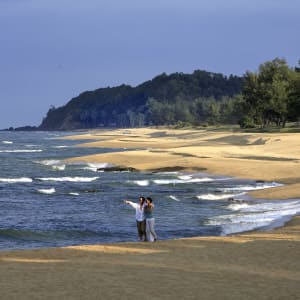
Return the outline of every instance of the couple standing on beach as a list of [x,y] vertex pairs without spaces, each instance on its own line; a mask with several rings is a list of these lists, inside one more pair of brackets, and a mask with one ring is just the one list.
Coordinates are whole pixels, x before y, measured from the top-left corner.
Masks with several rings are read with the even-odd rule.
[[153,214],[154,205],[152,199],[149,197],[145,198],[141,196],[139,198],[139,202],[137,203],[132,202],[128,200],[124,200],[125,203],[128,204],[133,207],[136,211],[136,219],[137,229],[140,242],[141,241],[148,241],[152,242],[157,240],[157,236],[155,231],[154,228],[155,220]]

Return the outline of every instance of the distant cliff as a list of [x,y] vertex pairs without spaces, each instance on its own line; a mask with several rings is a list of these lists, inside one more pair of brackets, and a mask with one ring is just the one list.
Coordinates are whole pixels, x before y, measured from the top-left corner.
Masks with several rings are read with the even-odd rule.
[[[243,78],[231,75],[227,76],[220,74],[197,70],[190,74],[176,73],[168,75],[164,73],[135,87],[124,85],[113,87],[102,88],[92,91],[87,91],[72,99],[65,105],[59,108],[51,107],[38,129],[41,130],[70,130],[103,127],[132,127],[152,125],[156,125],[175,124],[179,122],[187,122],[193,124],[206,123],[212,121],[209,116],[209,110],[213,110],[213,103],[229,103],[234,97],[242,92],[243,84]],[[226,114],[231,118],[232,111]]]

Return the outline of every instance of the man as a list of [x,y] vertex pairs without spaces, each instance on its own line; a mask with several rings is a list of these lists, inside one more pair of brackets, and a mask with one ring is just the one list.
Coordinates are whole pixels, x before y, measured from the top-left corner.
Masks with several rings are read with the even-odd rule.
[[144,214],[145,198],[141,196],[139,198],[139,203],[136,203],[126,200],[123,201],[127,204],[128,204],[133,207],[136,211],[136,218],[137,230],[140,242],[141,241],[146,241],[146,223]]

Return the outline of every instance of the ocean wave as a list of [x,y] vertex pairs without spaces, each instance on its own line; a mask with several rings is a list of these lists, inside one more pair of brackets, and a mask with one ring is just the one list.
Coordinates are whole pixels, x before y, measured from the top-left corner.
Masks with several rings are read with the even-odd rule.
[[51,188],[47,189],[40,189],[36,190],[40,193],[45,194],[52,194],[56,192],[55,188]]
[[99,172],[99,169],[106,169],[114,166],[113,164],[109,163],[71,163],[74,165],[78,165],[81,167],[78,169],[88,170],[94,172]]
[[36,161],[36,163],[37,163],[48,166],[56,165],[60,165],[61,163],[61,161],[59,160],[43,160],[39,161]]
[[248,191],[264,189],[270,188],[283,186],[284,185],[279,183],[273,182],[269,182],[271,183],[261,183],[254,185],[248,185],[232,187],[228,188],[223,188],[219,190],[222,192],[239,191]]
[[249,203],[232,204],[228,207],[232,210],[238,211],[238,214],[232,214],[219,216],[209,219],[207,223],[209,225],[220,226],[222,230],[223,235],[246,231],[269,226],[287,217],[291,217],[300,213],[300,200],[293,201],[276,202],[268,203],[262,203],[250,205]]
[[87,166],[83,167],[84,170],[91,170],[89,171],[97,172],[99,168],[100,169],[104,169],[112,167],[113,165],[109,163],[88,163]]
[[131,181],[134,183],[140,186],[147,186],[151,183],[150,182],[149,180],[138,180],[134,181]]
[[67,194],[74,196],[79,196],[80,194],[76,192],[71,192]]
[[179,173],[176,171],[160,171],[162,172],[158,172],[155,174],[160,175],[176,175]]
[[70,148],[71,146],[64,145],[61,145],[57,146],[53,146],[51,147],[57,149],[64,148]]
[[224,200],[230,198],[235,197],[239,195],[243,195],[243,193],[235,194],[217,194],[209,193],[207,194],[202,194],[197,196],[198,199],[201,200]]
[[37,180],[46,181],[66,182],[91,182],[96,180],[100,177],[81,177],[75,176],[77,177],[54,177],[36,178]]
[[0,182],[7,183],[31,183],[33,180],[30,178],[24,177],[20,177],[22,178],[0,178]]
[[250,207],[250,205],[246,203],[236,203],[234,204],[230,204],[227,208],[234,211],[239,211],[246,208]]
[[176,196],[170,195],[169,198],[175,201],[179,201],[178,202],[180,201]]
[[26,149],[15,149],[11,150],[0,150],[1,153],[28,153],[43,152],[43,150],[41,149],[30,149],[32,150]]
[[5,140],[1,142],[4,144],[13,144],[13,142],[11,141],[7,141]]
[[177,184],[194,183],[206,182],[210,182],[214,180],[214,179],[206,177],[202,177],[204,178],[193,178],[179,179],[181,178],[175,179],[157,179],[153,180],[154,183],[160,185]]
[[64,164],[60,165],[52,165],[52,168],[55,170],[61,171],[65,170],[66,166],[67,165]]

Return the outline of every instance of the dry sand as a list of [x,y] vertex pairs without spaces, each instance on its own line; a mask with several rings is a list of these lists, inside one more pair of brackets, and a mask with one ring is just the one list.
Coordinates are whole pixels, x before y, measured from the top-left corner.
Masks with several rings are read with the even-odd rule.
[[[300,217],[296,217],[284,227],[270,232],[255,232],[226,237],[216,237],[183,239],[150,243],[126,243],[110,245],[99,245],[19,251],[0,252],[0,299],[170,299],[299,299],[300,287]],[[208,173],[234,176],[244,178],[283,182],[286,186],[253,193],[256,197],[275,199],[300,198],[300,134],[250,134],[193,130],[142,129],[129,130],[93,131],[83,135],[68,137],[73,139],[86,140],[85,146],[128,148],[141,149],[132,151],[73,158],[78,161],[99,162],[107,162],[122,166],[132,167],[141,170],[149,170],[173,167],[180,167],[189,170],[201,170]]]

